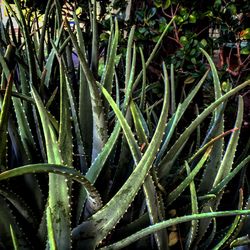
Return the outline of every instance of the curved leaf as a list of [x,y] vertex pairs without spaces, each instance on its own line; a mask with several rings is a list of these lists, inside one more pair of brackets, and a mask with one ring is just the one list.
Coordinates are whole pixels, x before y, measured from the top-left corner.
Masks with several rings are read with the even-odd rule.
[[161,222],[143,229],[132,235],[131,235],[124,239],[109,246],[108,246],[101,248],[102,250],[107,249],[113,250],[118,249],[120,249],[131,244],[144,237],[162,229],[168,227],[178,224],[188,222],[194,220],[198,220],[206,218],[212,218],[230,216],[248,215],[250,214],[250,210],[231,210],[233,211],[228,211],[214,212],[198,214],[188,215],[181,217],[176,218]]

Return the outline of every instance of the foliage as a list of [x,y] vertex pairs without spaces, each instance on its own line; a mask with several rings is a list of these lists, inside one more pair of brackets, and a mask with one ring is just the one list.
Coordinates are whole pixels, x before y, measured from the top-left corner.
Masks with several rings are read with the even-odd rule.
[[[98,248],[119,249],[131,244],[134,248],[165,249],[186,244],[187,249],[197,248],[217,249],[246,241],[247,233],[243,226],[249,222],[246,215],[250,215],[248,181],[245,174],[250,159],[248,146],[240,155],[236,151],[240,137],[244,106],[240,91],[250,84],[249,80],[235,86],[223,94],[217,70],[210,56],[200,47],[199,51],[211,66],[189,91],[182,92],[182,98],[176,99],[175,77],[173,64],[169,78],[167,66],[163,62],[159,82],[148,83],[148,70],[166,34],[173,29],[175,18],[166,23],[149,56],[137,47],[137,28],[133,25],[129,33],[125,52],[118,46],[123,30],[118,20],[109,15],[110,29],[107,43],[102,41],[97,29],[96,0],[89,10],[91,32],[81,25],[76,13],[72,12],[74,27],[69,26],[68,17],[62,16],[61,2],[49,0],[45,9],[44,24],[40,27],[38,22],[31,22],[25,17],[19,0],[14,0],[16,11],[6,2],[9,13],[16,19],[21,32],[15,32],[11,18],[5,27],[0,21],[0,71],[1,75],[0,102],[0,249],[93,249]],[[196,116],[189,115],[189,108],[195,105],[194,99],[209,76],[213,78],[214,100],[205,107],[196,107]],[[225,132],[226,121],[223,116],[228,99],[238,96],[238,108],[234,126]],[[235,216],[233,220],[222,221],[216,217]],[[227,193],[235,202],[227,203]],[[178,223],[185,223],[183,227],[179,227]]]
[[[136,33],[136,38],[141,46],[145,47],[145,51],[157,41],[164,26],[175,14],[176,18],[173,26],[161,49],[161,58],[166,61],[167,65],[173,63],[180,76],[180,83],[194,81],[201,77],[201,72],[205,72],[203,57],[199,50],[200,46],[215,55],[216,62],[224,80],[231,79],[237,83],[247,78],[246,70],[249,70],[249,40],[248,36],[249,22],[249,14],[250,8],[249,1],[244,0],[236,1],[223,1],[219,0],[213,1],[173,1],[155,1],[137,2],[133,4],[130,10],[130,19],[127,21],[129,25],[135,24],[139,27]],[[127,9],[121,8],[120,11],[125,14],[123,16],[127,15]]]

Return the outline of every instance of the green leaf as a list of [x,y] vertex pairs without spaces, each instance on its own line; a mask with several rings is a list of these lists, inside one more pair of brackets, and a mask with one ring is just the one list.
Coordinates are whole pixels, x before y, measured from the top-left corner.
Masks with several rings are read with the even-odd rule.
[[250,160],[250,156],[248,156],[237,165],[228,175],[224,177],[222,181],[212,188],[212,190],[208,193],[211,194],[217,194],[221,192],[227,185],[237,174],[242,169],[247,165]]
[[[113,81],[115,69],[115,63],[117,48],[118,44],[119,30],[118,26],[118,22],[116,19],[115,24],[115,33],[113,39],[112,37],[111,47],[109,53],[108,57],[107,55],[107,60],[105,64],[104,72],[102,76],[101,83],[107,90],[109,93],[113,93],[112,92]],[[103,103],[105,104],[106,111],[108,111],[108,105],[107,101]]]
[[99,93],[99,91],[93,74],[89,68],[86,60],[81,48],[80,48],[76,38],[71,29],[67,21],[65,21],[71,39],[74,46],[77,52],[80,63],[83,70],[88,83],[89,93],[90,91],[92,109],[93,117],[93,137],[92,158],[92,162],[93,162],[104,146],[107,140],[107,126],[105,122],[105,117],[103,108],[102,99]]
[[[153,167],[150,174],[145,178],[145,181],[143,185],[143,189],[146,200],[147,208],[149,215],[151,223],[154,224],[158,222],[163,219],[160,202],[158,198],[158,193],[156,187],[157,184],[157,180],[153,180],[152,176],[156,175],[155,170]],[[148,142],[146,134],[144,130],[143,122],[140,117],[141,117],[138,111],[138,106],[136,106],[132,99],[130,105],[130,106],[137,134],[140,145],[145,145],[145,148],[149,147],[148,146]],[[166,230],[164,230],[155,234],[154,235],[155,239],[158,249],[168,249],[167,234]],[[140,155],[140,159],[136,159],[140,161],[141,157]]]
[[66,76],[65,75],[66,70],[62,62],[59,59],[60,69],[60,118],[59,137],[58,142],[60,150],[61,150],[62,161],[67,165],[72,165],[73,159],[73,149],[72,145],[73,143],[72,138],[71,125],[71,121],[69,107],[69,100],[67,90]]
[[185,178],[182,183],[179,184],[177,188],[170,193],[167,198],[167,204],[168,206],[171,205],[174,200],[178,198],[185,189],[185,188],[189,186],[190,184],[194,179],[196,175],[203,166],[210,154],[212,148],[210,147],[209,147],[199,162],[189,175]]
[[128,85],[129,80],[130,78],[131,72],[132,56],[133,41],[135,29],[135,24],[131,29],[129,35],[126,51],[126,58],[125,75],[125,87],[129,86]]
[[49,206],[48,205],[46,209],[47,221],[47,226],[48,236],[48,240],[49,248],[52,250],[56,250],[57,248],[55,239],[53,226],[52,217],[51,211]]
[[237,86],[215,101],[206,108],[185,130],[168,152],[164,158],[161,162],[159,167],[159,171],[160,177],[163,177],[167,171],[168,173],[171,168],[173,163],[176,158],[180,153],[183,145],[189,137],[191,134],[202,121],[212,112],[222,103],[235,94],[250,84],[250,80],[248,80]]
[[240,131],[243,119],[243,100],[242,96],[239,96],[238,109],[237,116],[235,124],[235,128],[240,128],[232,134],[230,139],[225,153],[213,184],[213,188],[215,186],[222,180],[230,173],[235,155],[236,149],[238,142]]
[[[199,213],[198,203],[197,198],[196,190],[194,181],[193,180],[190,184],[190,188],[191,204],[192,214],[196,214]],[[195,221],[191,221],[191,225],[190,228],[186,242],[186,249],[189,249],[191,245],[195,238],[197,232],[198,226],[198,221],[194,220]],[[189,176],[191,172],[190,168],[187,162],[185,162],[186,172],[187,170],[187,176]]]
[[190,84],[194,82],[195,80],[195,78],[191,76],[190,76],[188,77],[184,80],[185,85],[186,84]]
[[[144,154],[142,158],[130,176],[125,183],[112,199],[100,210],[90,218],[90,224],[96,229],[94,234],[98,234],[93,236],[95,237],[95,244],[98,244],[113,228],[118,222],[121,218],[131,203],[138,192],[147,174],[151,167],[158,149],[160,145],[163,134],[168,113],[168,84],[165,82],[166,87],[165,87],[163,108],[156,131],[149,146]],[[120,122],[123,129],[124,133],[129,134],[129,128],[125,119],[121,112],[117,107],[115,102],[106,90],[102,86],[101,88],[102,92],[109,102],[115,113]],[[76,227],[73,231],[73,238],[76,240],[80,240],[82,230],[84,230],[87,225],[83,224]],[[85,244],[83,239],[79,242],[82,247]]]
[[24,199],[12,191],[11,190],[10,188],[6,188],[3,186],[1,186],[0,191],[1,196],[2,196],[10,203],[11,203],[24,219],[31,225],[37,225],[38,223],[37,219],[34,212],[34,208],[32,206],[32,208],[23,200]]
[[0,174],[0,181],[7,180],[14,177],[21,176],[26,174],[47,173],[52,173],[55,175],[65,176],[68,179],[76,181],[83,185],[86,189],[92,199],[95,200],[96,205],[99,209],[102,205],[102,202],[99,194],[92,184],[89,182],[87,178],[83,176],[80,172],[76,170],[72,167],[69,167],[64,165],[56,164],[42,163],[40,164],[31,164],[23,166],[18,167],[10,170],[5,171]]
[[[71,243],[70,236],[70,208],[69,193],[69,189],[67,181],[65,177],[51,174],[49,176],[49,192],[48,203],[51,210],[56,243],[59,249],[61,248],[65,249],[70,248]],[[55,132],[51,124],[48,116],[40,97],[37,92],[31,84],[32,94],[36,103],[40,116],[42,124],[44,134],[45,138],[47,155],[48,159],[48,163],[59,164],[63,162],[60,149],[57,140]],[[57,205],[60,204],[60,206]]]
[[120,249],[133,243],[144,237],[164,228],[168,227],[182,223],[188,222],[194,220],[198,220],[206,218],[226,217],[227,216],[249,215],[250,214],[250,210],[231,210],[233,211],[229,211],[213,212],[205,213],[189,215],[172,219],[167,220],[148,227],[137,232],[111,245],[101,248],[102,250],[107,249],[113,250],[118,249]]
[[168,9],[171,4],[171,0],[165,0],[163,6],[163,10],[164,8],[166,11],[167,7]]
[[[17,219],[13,214],[13,212],[9,205],[6,201],[1,195],[0,198],[0,225],[1,239],[0,243],[3,243],[0,245],[3,245],[12,249],[14,249],[14,247],[16,247],[12,245],[17,243],[17,247],[19,247],[19,249],[29,250],[31,246],[27,243],[27,239],[20,228],[17,223]],[[10,227],[10,225],[13,229],[11,233]],[[18,242],[14,242],[17,238]]]
[[[222,239],[213,247],[213,250],[218,250],[227,245],[229,244],[226,244],[228,240],[232,235],[235,231],[240,221],[241,217],[242,216],[236,216],[232,224],[231,224],[229,229]],[[240,189],[239,196],[239,200],[238,209],[241,210],[242,210],[243,200],[243,191],[244,190]]]
[[17,240],[16,235],[11,224],[10,223],[10,228],[11,236],[13,244],[13,246],[14,250],[18,250],[19,249]]
[[[7,142],[7,136],[8,120],[10,107],[11,101],[11,95],[13,80],[13,74],[11,74],[8,80],[7,88],[5,93],[3,101],[1,105],[0,122],[0,136],[1,140],[0,147],[0,171],[4,170],[6,168],[5,164],[6,150],[7,145],[6,140]],[[1,102],[1,96],[0,98],[0,104]]]
[[[157,157],[156,161],[157,167],[160,162],[161,159],[164,155],[165,151],[166,151],[173,134],[176,127],[177,127],[178,123],[194,97],[197,93],[207,77],[208,71],[207,71],[202,78],[196,85],[187,97],[183,102],[184,103],[179,104],[176,111],[170,119],[167,124],[166,130],[165,133],[165,137],[164,137],[162,146],[157,156]],[[163,172],[161,175],[161,171],[160,169],[159,176],[161,179],[163,175]],[[165,172],[164,175],[166,174],[167,176],[167,172]]]
[[[4,2],[6,5],[6,6],[14,16],[17,22],[20,26],[21,27],[21,31],[23,34],[26,50],[28,60],[29,70],[29,80],[31,84],[36,84],[38,83],[38,79],[36,69],[36,64],[34,56],[34,49],[32,45],[31,38],[26,21],[24,15],[22,11],[20,0],[14,0],[15,6],[16,7],[17,15],[15,14],[15,13],[8,2],[8,1],[5,0]],[[19,18],[17,18],[17,16],[18,14]]]
[[[77,138],[78,152],[80,156],[80,163],[82,172],[86,173],[87,169],[86,163],[84,163],[84,154],[86,154],[86,159],[90,164],[91,160],[92,151],[93,137],[93,114],[92,110],[91,99],[88,83],[83,70],[81,66],[79,66],[80,75],[79,84],[79,108],[78,112],[79,122],[79,128],[80,132],[76,131]],[[86,61],[86,56],[85,45],[83,37],[83,33],[80,27],[79,21],[75,13],[73,12],[74,21],[76,25],[76,27],[78,42],[82,50],[83,56],[85,56]],[[75,124],[75,130],[77,130],[77,123],[76,118],[74,122]],[[71,105],[73,105],[73,101]]]
[[49,12],[51,9],[51,7],[53,0],[49,0],[46,6],[43,23],[41,34],[39,42],[40,45],[38,53],[38,62],[40,66],[41,67],[42,67],[44,58],[45,57],[44,52],[45,39],[47,28],[47,26],[49,18]]
[[139,48],[141,57],[142,65],[143,69],[142,84],[141,96],[140,101],[140,108],[143,109],[144,109],[146,101],[146,95],[145,97],[146,93],[146,67],[145,60],[143,52],[141,48]]

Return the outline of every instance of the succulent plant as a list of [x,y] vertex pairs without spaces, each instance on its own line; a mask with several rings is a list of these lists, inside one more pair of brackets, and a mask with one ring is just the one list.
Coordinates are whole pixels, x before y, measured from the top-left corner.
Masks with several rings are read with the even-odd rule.
[[[0,249],[119,249],[133,243],[135,248],[168,249],[175,244],[185,245],[186,249],[212,248],[217,249],[230,245],[237,245],[248,240],[244,229],[250,210],[248,202],[249,196],[244,180],[246,167],[250,159],[248,149],[236,158],[236,152],[243,116],[243,99],[239,94],[238,109],[234,127],[225,132],[223,114],[228,100],[250,84],[248,80],[223,94],[217,72],[212,60],[206,52],[201,49],[210,66],[202,78],[178,104],[175,97],[174,68],[172,64],[170,78],[166,65],[162,64],[162,77],[158,86],[163,92],[163,101],[155,100],[153,93],[156,85],[147,83],[147,69],[154,57],[173,20],[166,26],[155,47],[146,61],[143,51],[137,48],[133,38],[136,27],[131,27],[127,41],[126,55],[121,54],[120,59],[123,63],[117,62],[119,38],[120,33],[117,21],[112,19],[109,40],[104,57],[105,62],[102,66],[99,51],[97,25],[96,0],[91,8],[92,43],[83,40],[86,32],[73,12],[74,28],[70,27],[67,17],[62,16],[60,2],[48,0],[42,27],[36,20],[28,21],[21,8],[19,0],[14,0],[16,9],[5,2],[9,14],[14,17],[21,31],[15,32],[11,18],[5,26],[0,22],[1,39],[0,62],[1,83],[0,106]],[[210,73],[213,77],[215,100],[196,116],[185,129],[182,125],[182,119]],[[236,206],[220,206],[225,191],[229,192],[233,199],[237,200]],[[241,170],[241,177],[237,189],[227,188],[229,183]],[[216,217],[235,216],[233,220],[223,225]],[[179,234],[175,225],[186,222]],[[200,125],[209,122],[207,129],[200,130]],[[230,133],[230,139],[223,140]],[[200,137],[194,137],[195,131]],[[121,73],[116,70],[122,68]]]

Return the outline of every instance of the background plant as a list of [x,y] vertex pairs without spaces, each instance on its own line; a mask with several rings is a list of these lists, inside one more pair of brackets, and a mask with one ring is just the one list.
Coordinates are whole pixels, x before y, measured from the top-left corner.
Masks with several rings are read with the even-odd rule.
[[[234,97],[250,83],[246,81],[223,92],[216,68],[211,58],[203,49],[198,49],[210,66],[192,88],[186,89],[178,99],[174,66],[170,66],[170,77],[166,64],[162,64],[161,74],[156,81],[149,81],[149,68],[164,38],[176,19],[167,22],[150,54],[137,47],[137,28],[133,25],[126,39],[122,38],[123,28],[109,13],[110,32],[106,32],[107,40],[102,40],[103,32],[98,32],[97,2],[89,5],[89,24],[83,28],[75,12],[69,13],[75,22],[73,28],[62,13],[60,1],[48,1],[45,9],[44,24],[41,28],[35,18],[27,19],[19,1],[15,0],[16,11],[6,2],[9,13],[19,23],[20,31],[16,33],[11,18],[5,27],[1,21],[1,47],[0,60],[1,66],[0,165],[1,169],[0,204],[0,243],[2,249],[68,249],[121,248],[131,244],[136,248],[166,249],[183,245],[187,248],[218,248],[248,243],[247,228],[249,207],[248,181],[246,167],[249,161],[249,146],[240,154],[236,151],[243,119],[244,99],[239,95],[237,113],[231,126],[223,116],[229,98]],[[206,107],[194,105],[196,96],[203,85],[212,79],[213,83],[214,99]],[[237,215],[234,219],[223,221],[216,217]],[[190,108],[194,110],[192,118],[188,113]],[[227,194],[235,201],[228,203]],[[176,226],[183,222],[189,222],[183,226]]]

